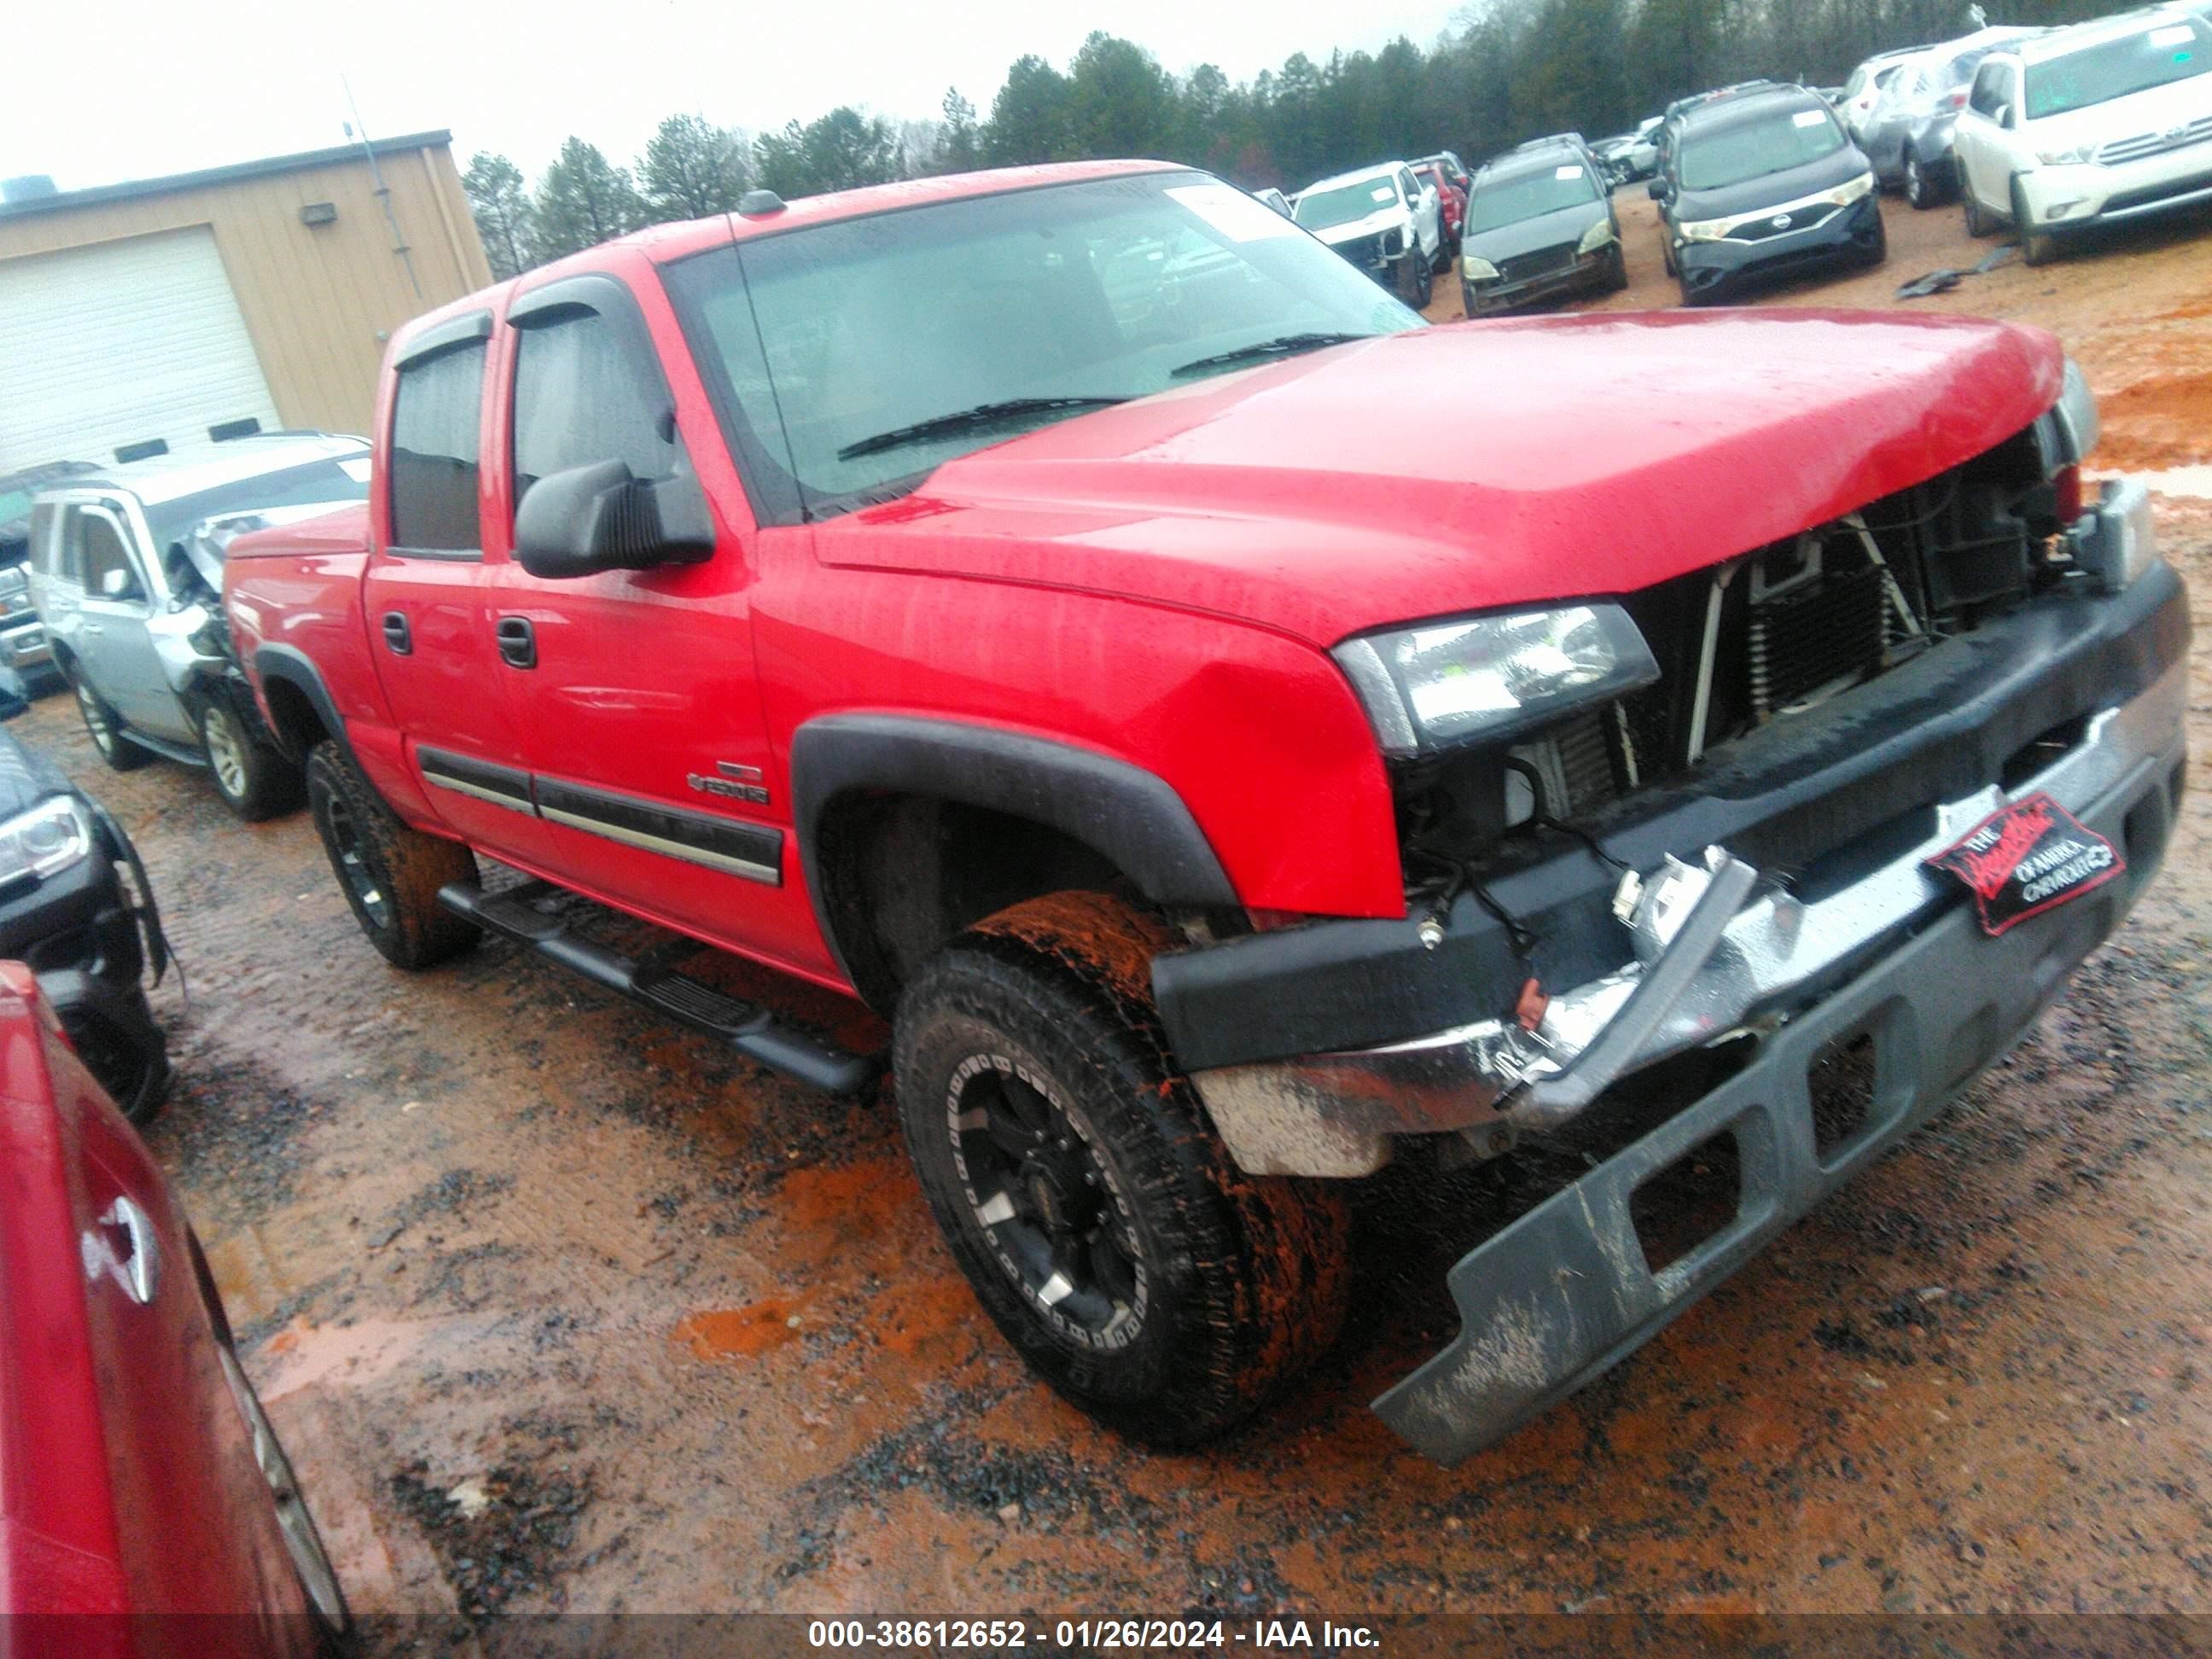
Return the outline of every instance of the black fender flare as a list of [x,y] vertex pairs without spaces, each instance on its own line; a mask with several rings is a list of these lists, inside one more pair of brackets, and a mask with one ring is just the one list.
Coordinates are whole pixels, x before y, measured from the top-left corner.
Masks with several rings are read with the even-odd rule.
[[794,828],[809,896],[826,943],[850,977],[820,874],[817,844],[824,812],[836,797],[854,791],[915,794],[998,811],[1044,824],[1097,851],[1156,904],[1206,908],[1232,908],[1241,902],[1207,839],[1176,791],[1158,775],[1125,762],[1064,743],[954,720],[908,716],[854,714],[821,716],[799,726],[789,748],[790,791]]
[[[351,754],[345,723],[315,664],[297,647],[279,644],[264,644],[257,648],[253,659],[255,672],[264,684],[278,681],[292,686],[305,696],[328,732],[350,759]],[[272,725],[271,734],[283,756],[296,764],[305,763],[305,752],[297,752],[289,733]]]

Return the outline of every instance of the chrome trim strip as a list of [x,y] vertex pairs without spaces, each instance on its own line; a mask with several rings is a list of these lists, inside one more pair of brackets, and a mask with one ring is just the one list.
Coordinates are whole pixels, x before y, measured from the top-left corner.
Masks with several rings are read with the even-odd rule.
[[536,816],[535,807],[529,799],[506,793],[422,767],[421,770],[424,781],[434,787],[488,802],[527,816]]
[[551,806],[540,807],[543,817],[591,834],[769,885],[781,885],[781,870],[688,845]]

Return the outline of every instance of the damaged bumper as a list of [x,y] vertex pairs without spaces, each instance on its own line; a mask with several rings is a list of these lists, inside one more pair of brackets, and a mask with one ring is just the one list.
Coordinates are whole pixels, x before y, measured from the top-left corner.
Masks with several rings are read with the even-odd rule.
[[[1762,1037],[1759,1054],[1744,1069],[1459,1261],[1447,1279],[1463,1327],[1456,1340],[1375,1401],[1376,1412],[1422,1452],[1449,1464],[1491,1443],[1626,1357],[1854,1174],[1927,1119],[2017,1040],[2082,960],[2112,933],[2160,862],[2176,813],[2183,772],[2186,670],[2177,665],[2149,692],[2097,720],[2093,737],[2014,793],[2045,790],[2124,854],[2125,875],[2060,908],[1993,939],[1984,934],[1962,890],[1933,920]],[[1653,1176],[1724,1134],[1735,1137],[1740,1175],[1734,1216],[1687,1254],[1652,1272],[1630,1215],[1633,1193]],[[1871,1040],[1873,1078],[1861,1121],[1838,1145],[1821,1147],[1816,1137],[1810,1076],[1823,1060],[1862,1036]],[[1661,1024],[1638,1060],[1689,1031],[1701,1005],[1717,1022],[1765,971],[1725,941],[1674,1006],[1685,1018]],[[1944,842],[1932,841],[1851,896],[1869,912],[1907,903],[1911,884],[1934,884],[1917,860]],[[1764,899],[1736,915],[1723,940],[1747,921],[1750,939],[1782,940]],[[1797,928],[1796,951],[1826,931],[1832,918]]]

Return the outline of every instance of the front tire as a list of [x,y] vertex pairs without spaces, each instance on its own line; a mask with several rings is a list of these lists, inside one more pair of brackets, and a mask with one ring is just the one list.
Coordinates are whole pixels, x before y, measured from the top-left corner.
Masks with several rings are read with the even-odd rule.
[[392,965],[411,972],[432,967],[467,951],[480,935],[473,925],[438,903],[437,891],[448,883],[476,881],[477,872],[472,854],[465,846],[414,830],[398,820],[333,740],[325,739],[310,751],[306,774],[308,805],[335,874],[363,933]]
[[105,763],[115,772],[127,772],[141,769],[156,758],[152,752],[137,745],[123,735],[121,721],[115,710],[83,679],[81,670],[70,672],[68,678],[89,736]]
[[894,1074],[902,1126],[927,1199],[955,1258],[993,1322],[1051,1387],[1095,1419],[1133,1439],[1170,1449],[1197,1445],[1231,1429],[1304,1370],[1336,1337],[1348,1298],[1348,1215],[1340,1194],[1322,1183],[1249,1176],[1237,1170],[1165,1050],[1148,990],[1151,955],[1170,942],[1164,930],[1104,895],[1070,892],[1020,904],[980,924],[941,952],[904,989],[895,1027]]
[[1962,180],[1960,191],[1966,229],[1971,238],[1982,239],[1991,234],[1996,228],[1996,222],[1982,205],[1970,179]]
[[1911,206],[1917,210],[1930,210],[1943,204],[1947,193],[1942,180],[1930,173],[1915,153],[1908,152],[1905,159],[1905,193]]
[[1400,296],[1413,310],[1420,311],[1425,307],[1431,295],[1432,282],[1426,258],[1415,240],[1401,257],[1397,284]]
[[2011,185],[2011,202],[2013,222],[2025,262],[2029,267],[2040,267],[2051,262],[2057,256],[2056,239],[2047,233],[2034,230],[2024,190],[2019,179],[2015,177]]
[[1611,250],[1610,264],[1606,275],[1605,290],[1609,293],[1620,293],[1626,290],[1630,283],[1629,275],[1626,266],[1625,246],[1616,239]]
[[199,716],[200,735],[217,793],[232,812],[245,822],[256,822],[296,809],[304,798],[300,772],[278,751],[256,722],[248,723],[228,698],[219,694],[210,698]]

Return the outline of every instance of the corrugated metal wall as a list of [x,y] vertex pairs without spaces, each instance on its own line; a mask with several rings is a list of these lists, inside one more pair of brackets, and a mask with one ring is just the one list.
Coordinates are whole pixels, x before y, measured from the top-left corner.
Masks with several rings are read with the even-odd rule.
[[[388,332],[413,315],[489,283],[491,276],[448,147],[441,142],[406,148],[380,144],[378,161],[420,294],[398,252],[365,156],[357,152],[314,157],[317,164],[165,188],[94,193],[97,199],[0,216],[0,272],[14,258],[199,227],[210,231],[276,412],[285,425],[366,433],[372,421],[376,374]],[[304,224],[301,209],[325,202],[337,210],[328,224]],[[0,315],[0,352],[9,349],[9,318]]]

